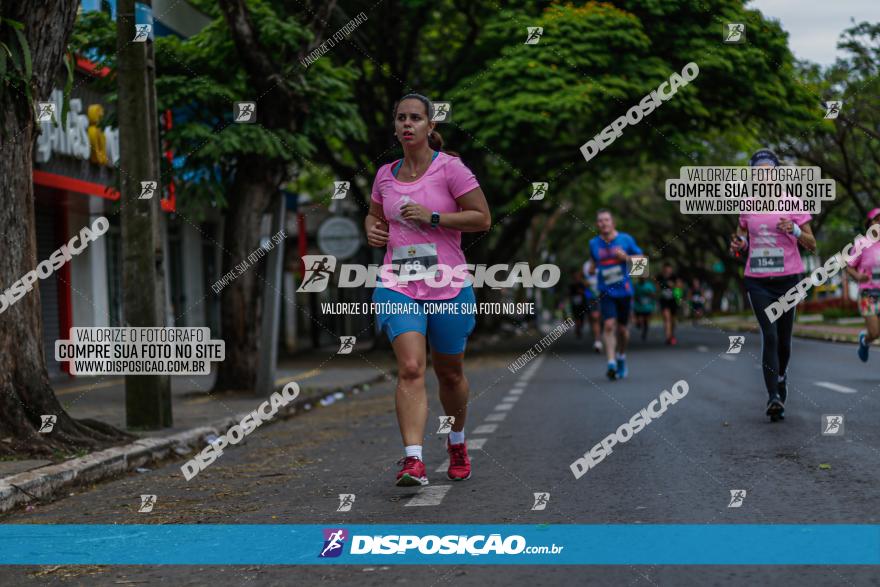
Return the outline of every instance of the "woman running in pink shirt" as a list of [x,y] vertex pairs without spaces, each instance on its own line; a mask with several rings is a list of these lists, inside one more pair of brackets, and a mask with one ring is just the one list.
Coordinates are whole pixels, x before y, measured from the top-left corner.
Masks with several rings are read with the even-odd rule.
[[[849,261],[846,271],[859,285],[859,311],[865,320],[867,330],[860,333],[859,338],[858,356],[863,362],[867,362],[870,343],[880,337],[880,290],[880,241],[869,244],[870,240],[865,237],[859,237],[867,241],[866,245],[859,254]],[[880,208],[875,208],[868,212],[865,225],[868,229],[873,224],[880,224]]]
[[[409,93],[393,107],[395,135],[403,147],[404,158],[379,168],[373,185],[370,210],[365,220],[368,244],[386,249],[384,265],[396,267],[396,278],[384,282],[374,292],[373,301],[391,310],[378,312],[377,323],[391,341],[397,359],[398,375],[396,410],[405,452],[397,478],[397,486],[427,485],[428,481],[422,457],[422,447],[428,410],[425,382],[426,358],[426,338],[431,344],[433,368],[438,379],[440,400],[451,427],[447,442],[449,458],[448,479],[467,480],[472,473],[464,436],[469,390],[462,366],[467,339],[475,327],[473,280],[465,266],[467,262],[461,247],[461,232],[487,231],[492,224],[487,201],[474,175],[459,158],[442,152],[443,142],[433,123],[434,106],[427,97]],[[434,311],[437,301],[447,302],[443,311]]]
[[[784,403],[787,397],[787,370],[791,354],[791,342],[796,308],[788,310],[772,323],[764,311],[798,283],[804,268],[798,245],[815,251],[816,242],[809,224],[811,216],[805,213],[750,213],[740,215],[737,231],[730,243],[731,253],[748,250],[744,281],[749,300],[760,326],[762,339],[762,371],[768,395],[766,414],[774,421],[784,418]],[[778,157],[770,149],[761,149],[751,157],[750,167],[775,167],[779,165]]]

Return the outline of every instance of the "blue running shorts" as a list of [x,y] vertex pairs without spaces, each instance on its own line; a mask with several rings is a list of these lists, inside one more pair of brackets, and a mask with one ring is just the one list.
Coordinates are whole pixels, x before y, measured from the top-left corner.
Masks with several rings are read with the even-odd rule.
[[476,322],[475,315],[476,301],[472,286],[461,289],[455,298],[444,300],[416,300],[396,291],[378,286],[373,293],[373,303],[388,305],[394,311],[385,312],[380,310],[377,314],[377,323],[391,341],[404,332],[416,331],[427,337],[433,350],[442,354],[458,354],[464,352],[468,336],[473,332]]

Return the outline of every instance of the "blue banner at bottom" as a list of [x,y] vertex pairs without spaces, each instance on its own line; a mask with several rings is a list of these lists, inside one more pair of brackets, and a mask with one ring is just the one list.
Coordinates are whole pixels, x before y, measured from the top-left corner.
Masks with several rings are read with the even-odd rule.
[[59,564],[218,564],[309,565],[318,564],[387,565],[391,564],[668,565],[880,565],[880,525],[420,525],[22,525],[0,525],[0,564],[54,565]]

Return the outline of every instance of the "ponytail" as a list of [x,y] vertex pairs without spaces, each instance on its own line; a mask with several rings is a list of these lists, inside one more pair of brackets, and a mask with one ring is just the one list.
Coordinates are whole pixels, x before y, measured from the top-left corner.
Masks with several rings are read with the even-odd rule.
[[430,148],[436,151],[443,151],[444,141],[442,135],[438,131],[434,130],[428,133],[428,144]]

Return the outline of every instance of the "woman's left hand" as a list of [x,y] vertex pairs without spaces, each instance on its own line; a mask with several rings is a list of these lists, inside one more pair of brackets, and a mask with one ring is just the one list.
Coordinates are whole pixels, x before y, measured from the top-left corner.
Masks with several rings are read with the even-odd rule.
[[419,204],[411,202],[404,205],[401,209],[401,215],[405,220],[419,222],[427,224],[430,223],[432,212],[427,208]]
[[794,223],[790,219],[786,218],[781,218],[778,223],[776,228],[783,232],[789,234],[794,231]]

